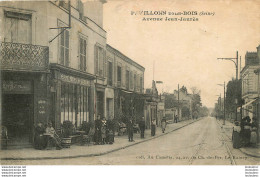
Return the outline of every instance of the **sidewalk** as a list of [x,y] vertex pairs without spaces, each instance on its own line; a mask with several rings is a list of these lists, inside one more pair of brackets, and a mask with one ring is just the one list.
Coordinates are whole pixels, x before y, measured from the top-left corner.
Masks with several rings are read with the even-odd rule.
[[157,126],[156,132],[156,136],[151,137],[151,130],[149,129],[145,131],[145,138],[143,139],[140,138],[140,134],[134,134],[134,142],[128,142],[128,136],[115,136],[115,143],[111,145],[108,144],[104,145],[92,145],[88,146],[88,145],[83,146],[77,145],[73,145],[67,149],[65,148],[61,150],[37,150],[33,148],[16,149],[8,150],[0,150],[1,160],[30,160],[51,159],[55,159],[72,158],[83,157],[98,156],[106,154],[138,144],[144,142],[154,139],[172,132],[202,119],[198,119],[196,120],[189,120],[180,122],[176,124],[169,124],[167,125],[165,133],[162,133],[161,128]]
[[[230,122],[226,120],[225,123],[225,125],[223,125],[223,120],[217,120],[220,126],[222,126],[227,137],[231,140],[232,140],[232,137],[233,127],[235,125]],[[238,149],[240,150],[240,151],[245,154],[249,156],[260,158],[260,152],[259,147],[255,148],[249,147],[243,147]]]

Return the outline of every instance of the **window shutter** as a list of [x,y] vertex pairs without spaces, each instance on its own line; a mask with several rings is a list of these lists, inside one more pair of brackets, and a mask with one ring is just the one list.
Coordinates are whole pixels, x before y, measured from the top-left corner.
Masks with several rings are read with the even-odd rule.
[[95,60],[94,64],[95,66],[94,65],[95,73],[96,74],[98,75],[98,48],[96,44],[94,47],[94,60]]

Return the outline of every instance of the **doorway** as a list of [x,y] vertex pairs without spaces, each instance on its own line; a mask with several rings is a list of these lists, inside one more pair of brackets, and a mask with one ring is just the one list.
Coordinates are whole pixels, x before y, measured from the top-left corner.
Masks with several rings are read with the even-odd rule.
[[2,121],[2,125],[6,127],[8,132],[8,137],[9,139],[8,146],[24,146],[28,145],[32,143],[33,117],[33,95],[29,94],[3,94]]

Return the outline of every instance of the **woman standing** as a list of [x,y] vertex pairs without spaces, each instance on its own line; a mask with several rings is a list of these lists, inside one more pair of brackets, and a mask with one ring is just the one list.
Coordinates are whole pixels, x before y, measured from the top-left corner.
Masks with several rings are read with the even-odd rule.
[[35,129],[34,145],[35,149],[39,149],[40,150],[45,149],[47,144],[43,135],[45,132],[45,128],[44,128],[42,123],[38,123]]
[[164,133],[166,128],[166,121],[165,116],[161,121],[162,133]]
[[151,136],[155,136],[156,126],[155,118],[154,120],[153,118],[151,125]]
[[253,121],[251,127],[251,131],[250,144],[254,147],[256,147],[257,143],[257,129],[258,131],[256,119],[257,118],[253,117]]
[[237,148],[236,149],[240,148],[241,144],[240,141],[240,137],[241,127],[239,125],[239,121],[238,123],[236,120],[235,125],[233,128],[232,140],[233,144],[233,148]]

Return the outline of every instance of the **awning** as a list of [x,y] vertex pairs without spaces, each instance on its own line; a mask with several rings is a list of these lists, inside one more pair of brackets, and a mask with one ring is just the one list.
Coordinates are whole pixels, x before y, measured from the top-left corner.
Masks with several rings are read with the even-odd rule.
[[[258,98],[254,99],[243,105],[242,104],[242,108],[244,108],[249,105],[256,101],[257,99]],[[241,107],[239,107],[238,106],[237,111],[239,111]]]

